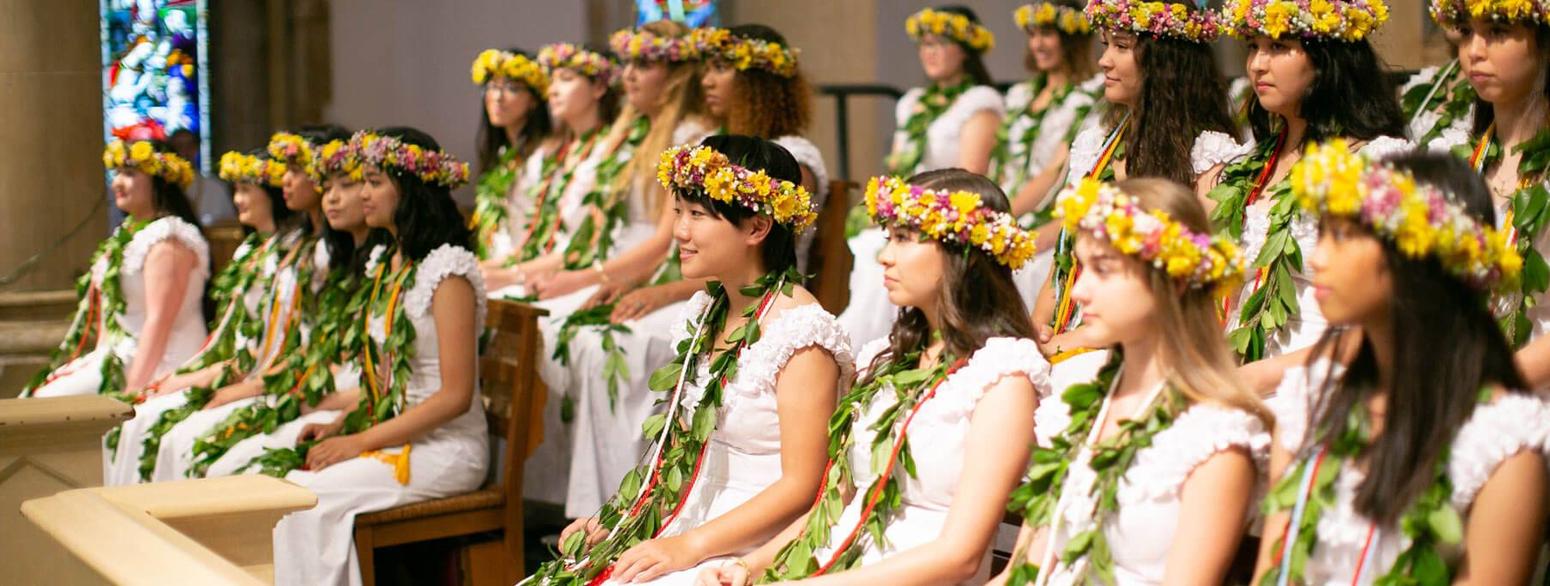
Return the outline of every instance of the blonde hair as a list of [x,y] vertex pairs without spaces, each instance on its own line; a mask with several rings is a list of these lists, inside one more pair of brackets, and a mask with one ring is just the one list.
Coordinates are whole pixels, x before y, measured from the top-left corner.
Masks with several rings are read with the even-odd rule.
[[[679,125],[686,120],[703,118],[704,101],[703,90],[700,82],[703,61],[687,60],[680,62],[667,64],[668,72],[660,99],[660,109],[648,132],[636,149],[624,172],[618,175],[608,189],[615,194],[630,194],[634,184],[644,185],[645,208],[654,220],[666,205],[667,193],[654,180],[660,153],[673,146],[673,137]],[[691,30],[680,22],[661,20],[642,25],[641,29],[662,37],[685,37]],[[643,115],[632,106],[626,104],[614,125],[615,140],[625,140],[637,117]]]
[[[1166,366],[1169,382],[1193,403],[1218,403],[1254,414],[1268,425],[1273,424],[1273,417],[1266,406],[1237,376],[1237,359],[1229,348],[1223,333],[1214,289],[1210,287],[1181,288],[1164,270],[1141,264],[1156,307],[1152,317],[1157,331],[1169,333],[1160,338],[1160,356]],[[1144,209],[1164,211],[1191,231],[1211,234],[1211,225],[1194,192],[1170,180],[1150,178],[1119,181],[1116,187],[1137,199]]]

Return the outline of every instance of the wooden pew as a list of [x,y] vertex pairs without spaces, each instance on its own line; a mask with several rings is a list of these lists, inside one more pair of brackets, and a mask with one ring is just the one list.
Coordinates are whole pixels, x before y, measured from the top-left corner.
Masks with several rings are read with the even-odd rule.
[[812,291],[826,311],[838,316],[849,303],[849,278],[854,260],[845,237],[846,219],[852,204],[849,193],[859,185],[843,179],[836,179],[830,182],[827,200],[819,215],[816,228],[817,233],[809,254],[807,269],[815,275]]

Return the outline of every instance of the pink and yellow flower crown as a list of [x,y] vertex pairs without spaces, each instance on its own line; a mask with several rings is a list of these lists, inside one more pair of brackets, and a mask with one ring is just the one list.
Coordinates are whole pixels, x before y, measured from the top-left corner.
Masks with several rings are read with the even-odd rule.
[[348,141],[333,140],[318,148],[312,164],[308,169],[309,176],[317,183],[336,175],[346,175],[356,180],[362,179],[363,171],[359,154],[354,150],[350,148]]
[[521,54],[492,49],[480,52],[473,63],[471,70],[471,78],[474,84],[481,85],[492,79],[499,77],[521,82],[528,86],[541,100],[545,98],[549,82],[549,77],[542,67],[535,61]]
[[224,153],[219,162],[219,176],[222,180],[235,183],[250,183],[271,187],[280,187],[286,170],[285,165],[278,163],[266,156],[251,155],[235,151]]
[[366,166],[387,170],[391,169],[406,174],[414,175],[425,183],[455,188],[467,183],[469,176],[468,165],[443,151],[428,149],[412,144],[405,143],[394,137],[384,136],[368,131],[358,131],[350,140],[336,156],[345,157],[344,163],[347,169],[350,162],[348,157],[354,157],[358,162],[350,173],[353,178],[360,178]]
[[152,144],[145,141],[136,141],[128,144],[116,139],[106,145],[103,155],[103,162],[107,169],[133,168],[152,176],[159,177],[168,182],[186,189],[193,183],[194,171],[190,163],[176,154],[167,152],[156,152]]
[[1245,38],[1261,35],[1275,39],[1294,37],[1306,39],[1333,39],[1343,41],[1358,41],[1366,38],[1389,18],[1389,10],[1384,0],[1232,0],[1222,11],[1222,24],[1231,35]]
[[647,30],[639,29],[623,29],[613,33],[608,44],[620,60],[677,63],[698,60],[700,56],[700,50],[690,35],[678,37],[657,35]]
[[267,146],[267,151],[272,159],[282,164],[294,164],[305,168],[311,165],[313,154],[313,144],[305,138],[296,134],[284,132],[277,132],[272,135]]
[[1031,32],[1038,28],[1053,28],[1067,35],[1090,34],[1091,27],[1085,14],[1080,10],[1045,1],[1020,6],[1014,13],[1014,18],[1019,28]]
[[1346,141],[1336,140],[1324,145],[1311,145],[1291,172],[1292,190],[1302,208],[1310,213],[1346,218],[1359,222],[1395,245],[1402,255],[1415,259],[1434,257],[1452,274],[1479,289],[1488,290],[1516,282],[1522,270],[1523,261],[1516,248],[1509,243],[1507,233],[1482,224],[1470,215],[1463,206],[1450,200],[1440,189],[1427,185],[1419,185],[1409,173],[1352,153]]
[[760,69],[781,77],[792,77],[797,73],[798,53],[794,48],[786,47],[778,43],[740,37],[725,29],[709,27],[694,30],[690,36],[702,58],[722,60],[738,70]]
[[1213,42],[1221,34],[1216,12],[1206,9],[1195,9],[1183,2],[1147,0],[1090,0],[1084,11],[1091,25],[1095,27],[1201,43]]
[[1450,26],[1472,18],[1477,18],[1506,23],[1550,23],[1550,5],[1543,0],[1430,0],[1429,11],[1433,19],[1439,23]]
[[552,77],[554,69],[570,69],[596,81],[611,84],[615,81],[617,70],[616,64],[609,56],[588,50],[569,43],[556,43],[542,47],[536,58],[545,73]]
[[1211,285],[1232,287],[1245,271],[1241,251],[1230,239],[1191,230],[1172,218],[1165,210],[1144,210],[1138,200],[1114,185],[1084,178],[1080,183],[1063,191],[1059,196],[1054,214],[1071,234],[1086,234],[1103,240],[1123,254],[1134,257],[1164,272],[1176,281],[1196,288]]
[[927,8],[915,13],[906,20],[905,29],[910,38],[918,42],[922,36],[927,34],[945,37],[962,44],[972,50],[981,53],[991,50],[994,46],[994,36],[989,29],[961,14]]
[[1021,267],[1035,255],[1035,243],[1032,235],[1020,227],[1013,215],[986,207],[979,194],[967,191],[943,191],[926,189],[891,176],[878,176],[869,180],[865,192],[866,211],[877,223],[911,227],[927,237],[945,244],[979,249],[994,258],[997,262],[1014,270]]
[[790,181],[771,178],[763,171],[753,171],[732,163],[727,156],[709,147],[683,145],[667,149],[661,155],[658,170],[658,180],[665,188],[685,190],[701,189],[712,200],[741,205],[758,213],[770,215],[775,221],[788,226],[795,232],[800,233],[815,222],[818,214],[812,203],[809,193],[801,186]]

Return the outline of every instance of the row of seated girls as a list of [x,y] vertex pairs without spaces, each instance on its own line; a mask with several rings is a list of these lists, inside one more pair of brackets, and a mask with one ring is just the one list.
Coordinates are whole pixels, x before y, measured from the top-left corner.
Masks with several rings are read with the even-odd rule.
[[[851,305],[836,318],[806,290],[805,263],[828,180],[818,149],[801,137],[811,111],[796,49],[764,25],[693,29],[667,21],[615,33],[607,48],[567,44],[480,53],[471,74],[483,92],[475,208],[466,222],[449,196],[471,173],[416,129],[304,128],[221,162],[250,238],[207,288],[208,247],[185,217],[188,164],[151,141],[109,145],[105,158],[125,221],[101,246],[83,282],[80,312],[53,365],[27,391],[34,397],[106,392],[136,405],[136,416],[104,439],[104,475],[115,483],[248,473],[280,475],[319,493],[318,507],[285,517],[274,533],[279,584],[359,583],[350,529],[356,514],[470,490],[486,479],[489,456],[474,367],[484,303],[497,297],[545,307],[538,369],[549,392],[526,475],[529,498],[563,504],[572,523],[530,583],[1120,583],[1520,583],[1530,579],[1544,528],[1550,407],[1528,392],[1550,381],[1545,172],[1549,6],[1535,2],[1432,0],[1429,12],[1456,40],[1458,63],[1420,76],[1402,95],[1389,84],[1368,39],[1389,17],[1384,0],[1238,0],[1219,6],[1174,1],[1042,0],[1010,14],[1026,32],[1033,79],[996,94],[981,59],[995,42],[970,9],[926,8],[906,21],[930,84],[903,97],[887,174],[872,179],[853,215]],[[1235,111],[1211,46],[1224,33],[1243,39],[1250,90]],[[1008,510],[1024,518],[1007,569],[992,577],[987,557]]]

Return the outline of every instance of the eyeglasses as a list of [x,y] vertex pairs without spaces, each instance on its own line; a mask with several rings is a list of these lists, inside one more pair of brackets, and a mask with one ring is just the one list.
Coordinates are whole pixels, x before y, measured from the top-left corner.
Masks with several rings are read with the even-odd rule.
[[484,90],[487,95],[492,95],[504,97],[513,96],[518,94],[526,90],[525,86],[515,83],[508,83],[492,82],[485,85]]

